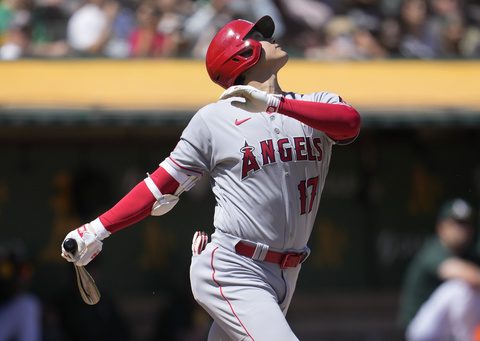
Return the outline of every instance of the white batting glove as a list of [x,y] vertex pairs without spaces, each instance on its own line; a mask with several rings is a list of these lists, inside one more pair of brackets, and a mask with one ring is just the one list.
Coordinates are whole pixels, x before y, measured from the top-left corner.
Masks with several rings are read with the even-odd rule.
[[246,101],[234,100],[231,102],[233,106],[246,110],[250,112],[268,112],[270,113],[277,112],[280,102],[281,95],[270,94],[264,91],[259,90],[251,86],[245,85],[236,85],[238,86],[233,86],[224,91],[220,97],[220,99],[225,99],[233,97],[241,97]]
[[201,254],[201,253],[205,248],[208,243],[208,234],[202,231],[196,231],[193,237],[192,244],[192,254],[195,256]]
[[61,248],[62,252],[61,253],[62,257],[78,266],[85,266],[101,252],[103,243],[102,240],[109,236],[111,234],[105,228],[98,218],[93,221],[82,226],[68,233],[64,240],[71,238],[77,242],[77,252],[73,255],[65,250],[63,246],[63,241]]

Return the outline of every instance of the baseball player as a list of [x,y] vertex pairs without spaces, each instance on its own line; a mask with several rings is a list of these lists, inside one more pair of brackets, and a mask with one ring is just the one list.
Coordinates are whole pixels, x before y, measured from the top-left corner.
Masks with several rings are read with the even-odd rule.
[[333,145],[351,142],[359,134],[360,118],[358,112],[334,93],[318,92],[305,95],[283,91],[278,83],[277,72],[287,63],[288,55],[273,39],[274,23],[270,16],[264,16],[255,23],[236,19],[221,28],[210,43],[206,57],[206,67],[211,80],[226,89],[219,101],[201,108],[190,121],[173,151],[161,164],[113,207],[94,220],[68,233],[66,238],[76,238],[80,250],[75,257],[62,249],[62,257],[81,266],[87,264],[101,251],[103,240],[111,234],[148,216],[166,214],[178,201],[181,193],[190,189],[201,176],[209,174],[216,203],[213,223],[215,228],[210,243],[205,233],[195,233],[192,245],[193,254],[190,270],[191,288],[196,301],[210,314],[214,321],[209,332],[208,340],[297,340],[285,318],[295,287],[301,264],[309,254],[307,244],[314,222],[328,170]]
[[407,341],[473,341],[475,331],[480,329],[480,260],[475,248],[474,208],[467,201],[461,198],[455,198],[444,203],[439,211],[435,228],[435,234],[426,240],[422,247],[412,260],[407,269],[402,289],[400,312],[401,323],[405,328],[406,332],[405,336]]

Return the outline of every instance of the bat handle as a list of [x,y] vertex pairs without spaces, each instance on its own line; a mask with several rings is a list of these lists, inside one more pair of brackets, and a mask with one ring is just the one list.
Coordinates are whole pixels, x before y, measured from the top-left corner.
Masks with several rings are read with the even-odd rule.
[[71,238],[67,238],[69,239],[64,240],[63,244],[63,248],[74,257],[77,252],[77,248],[78,248],[76,239]]

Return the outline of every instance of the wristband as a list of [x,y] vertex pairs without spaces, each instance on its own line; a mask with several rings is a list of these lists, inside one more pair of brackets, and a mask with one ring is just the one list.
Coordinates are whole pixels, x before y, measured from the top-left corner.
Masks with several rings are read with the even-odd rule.
[[267,107],[265,111],[270,114],[273,113],[277,112],[281,102],[281,98],[283,98],[283,96],[279,95],[268,95],[267,98],[268,98],[267,103]]
[[109,236],[110,236],[111,233],[107,230],[105,228],[99,218],[98,218],[89,223],[89,224],[94,233],[99,240],[102,240]]

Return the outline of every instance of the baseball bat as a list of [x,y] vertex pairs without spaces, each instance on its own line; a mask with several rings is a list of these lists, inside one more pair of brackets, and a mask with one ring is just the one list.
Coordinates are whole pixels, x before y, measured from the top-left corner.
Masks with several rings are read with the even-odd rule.
[[[83,266],[74,265],[76,276],[77,283],[82,300],[87,304],[92,305],[96,305],[99,301],[101,296],[93,278]],[[74,257],[78,250],[78,248],[76,240],[72,238],[67,238],[63,243],[63,248]]]

